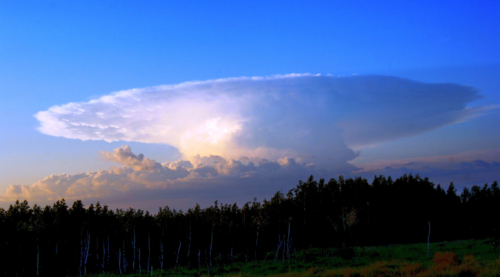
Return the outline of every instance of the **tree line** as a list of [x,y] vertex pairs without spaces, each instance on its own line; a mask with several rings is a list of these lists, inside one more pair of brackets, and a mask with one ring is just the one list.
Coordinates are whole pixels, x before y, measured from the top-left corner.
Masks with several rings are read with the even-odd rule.
[[220,204],[216,201],[212,206],[203,209],[198,205],[185,211],[163,207],[155,214],[133,208],[112,210],[98,202],[87,207],[79,200],[69,206],[63,198],[50,206],[29,206],[27,201],[17,201],[7,209],[0,209],[0,276],[61,276],[111,272],[120,273],[143,272],[185,266],[210,272],[212,268],[236,262],[248,262],[266,260],[285,262],[297,251],[313,247],[325,247],[348,248],[354,246],[363,246],[427,242],[431,225],[430,241],[436,241],[491,237],[497,239],[500,228],[500,189],[497,182],[482,187],[475,185],[470,189],[466,188],[459,195],[452,182],[446,190],[424,178],[409,174],[394,180],[390,177],[376,176],[371,184],[364,178],[343,178],[315,181],[312,176],[305,182],[300,181],[296,187],[285,193],[278,191],[268,200],[249,202],[240,207],[236,204]]

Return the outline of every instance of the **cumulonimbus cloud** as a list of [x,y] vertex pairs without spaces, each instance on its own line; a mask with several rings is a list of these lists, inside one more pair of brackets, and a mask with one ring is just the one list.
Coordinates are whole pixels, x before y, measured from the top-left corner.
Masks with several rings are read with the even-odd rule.
[[61,198],[69,200],[82,199],[127,205],[144,201],[151,204],[154,199],[192,199],[182,205],[191,206],[203,197],[229,201],[262,195],[267,196],[283,188],[287,189],[310,175],[329,178],[344,174],[348,176],[355,174],[370,177],[375,173],[348,163],[358,156],[355,151],[366,146],[426,132],[447,125],[465,121],[485,111],[467,106],[480,97],[474,88],[455,84],[427,84],[389,76],[356,76],[340,78],[326,75],[292,74],[272,77],[233,78],[129,90],[116,92],[91,101],[54,106],[35,115],[40,123],[38,130],[44,134],[82,140],[129,141],[167,144],[177,148],[183,155],[182,160],[161,163],[134,153],[127,145],[110,152],[101,152],[102,158],[121,165],[110,169],[72,175],[52,175],[31,185],[10,185],[4,195],[0,196],[0,202],[8,203],[20,198],[47,204]]
[[[466,106],[479,97],[477,91],[471,87],[452,84],[427,84],[394,77],[382,76],[356,76],[339,78],[332,76],[304,74],[271,77],[233,78],[199,82],[192,82],[116,92],[88,102],[72,103],[52,107],[35,115],[40,122],[39,131],[48,135],[85,140],[130,141],[167,144],[176,147],[185,157],[218,155],[228,159],[236,159],[243,156],[274,160],[286,157],[293,158],[300,162],[312,163],[329,170],[335,169],[350,171],[357,169],[346,162],[355,158],[356,154],[352,149],[422,133],[449,124],[462,121],[476,113]],[[128,157],[139,166],[149,166],[139,159]]]

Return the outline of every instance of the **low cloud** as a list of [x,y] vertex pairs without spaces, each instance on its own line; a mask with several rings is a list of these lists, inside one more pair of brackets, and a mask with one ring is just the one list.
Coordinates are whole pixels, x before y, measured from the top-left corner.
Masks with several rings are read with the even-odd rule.
[[103,160],[111,161],[128,166],[132,168],[136,171],[149,171],[163,168],[160,164],[151,159],[145,158],[143,154],[136,155],[132,152],[130,147],[127,144],[126,146],[115,149],[113,153],[101,151],[101,153]]
[[260,199],[269,198],[277,191],[281,190],[285,192],[297,185],[299,180],[306,180],[311,174],[318,178],[335,178],[342,174],[347,178],[360,176],[371,180],[375,174],[396,177],[411,173],[427,177],[437,184],[447,185],[452,180],[458,188],[473,184],[478,184],[478,180],[493,180],[500,168],[500,163],[493,161],[476,160],[464,161],[461,156],[448,157],[444,156],[431,159],[417,159],[410,161],[393,161],[383,168],[367,170],[359,168],[354,172],[331,171],[319,168],[312,164],[298,162],[293,158],[283,158],[273,161],[265,159],[242,157],[238,159],[226,159],[220,156],[194,156],[187,160],[160,163],[142,156],[134,154],[129,146],[125,145],[110,152],[101,151],[102,158],[110,162],[119,163],[118,167],[112,165],[109,169],[71,175],[67,174],[51,175],[31,185],[10,185],[4,195],[0,195],[0,205],[5,207],[17,200],[27,199],[32,203],[43,204],[51,204],[57,200],[63,198],[70,202],[80,199],[88,204],[99,201],[114,208],[123,208],[132,207],[156,211],[159,206],[172,205],[177,208],[187,209],[199,203],[206,207],[216,200],[226,203],[244,203],[256,197]]
[[252,191],[252,198],[259,194],[269,194],[279,190],[280,186],[269,182],[270,179],[279,179],[283,181],[296,183],[299,179],[303,179],[316,170],[310,165],[297,163],[293,158],[286,158],[275,161],[244,157],[239,160],[225,159],[220,156],[192,157],[192,161],[184,160],[161,163],[146,158],[141,154],[135,155],[129,146],[123,146],[111,152],[101,152],[103,159],[122,164],[118,167],[111,166],[111,169],[71,175],[66,174],[52,175],[31,185],[9,185],[4,196],[0,196],[0,201],[6,204],[11,203],[17,199],[28,199],[37,203],[50,203],[62,198],[71,201],[79,199],[88,200],[96,199],[106,203],[133,205],[134,201],[183,198],[191,205],[208,195],[216,199],[229,195],[225,200],[241,197],[236,194],[242,191]]
[[366,165],[357,165],[364,168],[357,171],[354,174],[367,178],[371,178],[375,175],[383,175],[387,176],[398,177],[404,174],[419,174],[423,177],[427,177],[436,184],[447,185],[452,181],[460,189],[474,185],[483,185],[485,182],[491,184],[495,181],[500,181],[498,173],[500,172],[500,149],[491,149],[487,150],[470,151],[453,155],[448,155],[429,157],[418,157],[402,160],[380,160]]

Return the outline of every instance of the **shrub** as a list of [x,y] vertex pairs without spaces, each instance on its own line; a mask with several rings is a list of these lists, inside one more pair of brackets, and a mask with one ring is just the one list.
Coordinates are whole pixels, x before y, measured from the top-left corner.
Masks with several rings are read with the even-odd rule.
[[337,253],[337,255],[346,260],[349,260],[356,256],[356,254],[353,248],[341,248]]
[[438,252],[434,254],[434,256],[433,261],[435,265],[437,265],[445,267],[449,267],[457,264],[457,256],[455,253],[451,252],[447,252],[441,253],[443,252]]
[[389,270],[387,266],[387,262],[385,261],[378,261],[366,267],[362,268],[361,273],[364,276],[389,276]]
[[481,270],[481,268],[479,264],[473,255],[466,255],[463,262],[462,263],[459,268],[459,276],[478,276]]
[[423,270],[422,268],[422,264],[416,263],[409,263],[411,264],[407,264],[405,267],[401,268],[400,272],[402,276],[414,276]]

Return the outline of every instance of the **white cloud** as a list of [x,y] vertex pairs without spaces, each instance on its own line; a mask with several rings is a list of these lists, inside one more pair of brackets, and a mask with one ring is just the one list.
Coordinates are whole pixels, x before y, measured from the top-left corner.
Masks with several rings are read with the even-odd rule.
[[[278,178],[288,181],[308,177],[310,166],[305,164],[299,164],[292,158],[281,159],[276,162],[262,159],[244,157],[239,160],[225,159],[219,156],[213,156],[206,157],[194,156],[191,161],[182,160],[174,162],[159,163],[144,157],[142,154],[136,155],[132,152],[129,146],[122,146],[111,153],[100,151],[103,159],[119,163],[121,167],[114,167],[110,169],[72,175],[65,174],[51,175],[31,185],[9,185],[4,196],[0,196],[0,202],[11,203],[17,199],[28,199],[37,203],[50,203],[62,198],[71,201],[81,199],[85,200],[94,199],[112,201],[116,198],[120,202],[131,195],[149,198],[170,198],[176,195],[182,195],[192,200],[201,198],[208,192],[199,190],[210,184],[210,193],[233,190],[238,187],[235,183],[247,179],[254,181],[270,178]],[[279,188],[263,182],[259,184],[254,184],[246,188],[258,188],[253,192],[258,193],[259,189],[264,189],[270,193]],[[155,192],[156,196],[150,196],[151,192]],[[127,205],[133,205],[130,201]]]
[[[162,163],[134,154],[127,145],[110,152],[101,152],[102,158],[122,165],[110,169],[72,175],[52,175],[31,185],[11,185],[4,196],[0,196],[0,202],[8,203],[20,198],[48,204],[63,197],[68,200],[84,199],[126,205],[149,202],[156,204],[161,199],[183,199],[186,208],[203,199],[230,201],[249,200],[256,196],[269,196],[281,188],[289,189],[312,174],[318,177],[331,178],[342,174],[349,177],[359,174],[369,178],[378,173],[371,170],[378,167],[381,171],[397,173],[409,169],[410,162],[401,166],[399,171],[391,168],[380,169],[383,163],[367,165],[364,170],[350,163],[358,154],[352,150],[430,131],[443,126],[465,121],[497,107],[469,108],[469,104],[480,97],[474,88],[452,84],[426,84],[388,76],[363,76],[339,77],[304,74],[292,74],[269,77],[233,78],[129,90],[113,93],[88,102],[72,103],[52,107],[35,115],[40,123],[39,131],[45,134],[83,140],[130,141],[167,144],[175,147],[184,155],[182,160]],[[432,173],[438,172],[419,167]]]
[[393,77],[381,76],[366,76],[338,77],[306,74],[291,74],[271,77],[233,78],[199,82],[193,82],[116,92],[88,102],[66,104],[52,107],[35,115],[40,123],[39,130],[44,134],[84,140],[127,141],[168,144],[177,148],[185,157],[218,155],[227,158],[234,159],[243,156],[275,160],[285,157],[289,157],[329,169],[353,170],[347,162],[357,157],[353,149],[424,132],[449,124],[462,121],[476,114],[473,109],[467,109],[467,104],[479,97],[474,88],[451,84],[426,84]]
[[225,203],[239,202],[241,204],[256,197],[262,198],[271,196],[278,190],[293,188],[301,180],[306,180],[310,175],[314,175],[316,179],[336,177],[341,174],[347,177],[361,176],[368,179],[380,174],[396,178],[404,174],[413,173],[428,177],[436,183],[447,184],[453,180],[459,188],[467,184],[487,179],[491,182],[500,168],[500,164],[494,161],[471,160],[482,153],[465,153],[460,155],[429,158],[419,158],[409,161],[387,161],[385,168],[359,170],[355,172],[329,171],[319,168],[312,164],[300,163],[293,158],[283,158],[273,161],[265,159],[242,157],[238,159],[226,159],[220,156],[194,156],[189,160],[159,163],[143,156],[134,154],[129,146],[123,146],[111,152],[101,152],[103,159],[121,164],[120,166],[109,169],[71,175],[67,174],[51,175],[31,185],[10,185],[4,195],[0,195],[0,205],[5,207],[17,200],[27,199],[32,203],[50,205],[57,200],[63,198],[70,202],[80,199],[87,203],[99,202],[115,207],[125,208],[130,206],[154,211],[160,206],[175,204],[177,208],[193,207],[197,202],[207,206],[217,199]]
[[136,155],[132,153],[131,148],[127,145],[122,147],[114,149],[113,153],[101,151],[102,159],[107,160],[122,164],[130,167],[137,171],[151,171],[157,169],[161,169],[162,165],[152,160],[145,158],[143,154]]

